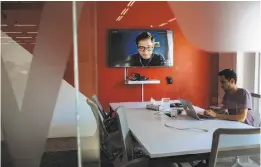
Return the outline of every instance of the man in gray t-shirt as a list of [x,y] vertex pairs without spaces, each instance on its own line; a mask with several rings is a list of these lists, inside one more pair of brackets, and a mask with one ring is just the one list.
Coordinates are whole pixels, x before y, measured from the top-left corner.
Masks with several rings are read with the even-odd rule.
[[223,105],[221,110],[227,111],[227,114],[218,114],[215,112],[211,110],[206,110],[205,113],[206,114],[219,119],[231,120],[236,121],[243,122],[252,126],[254,121],[252,114],[252,101],[251,94],[246,90],[242,88],[238,88],[236,85],[237,79],[237,74],[231,69],[225,69],[219,73],[221,86],[225,93],[222,102]]

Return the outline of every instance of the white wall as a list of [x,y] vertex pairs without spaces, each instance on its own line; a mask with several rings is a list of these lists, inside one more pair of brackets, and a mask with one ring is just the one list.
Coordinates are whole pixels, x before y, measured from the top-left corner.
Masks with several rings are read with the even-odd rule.
[[260,5],[260,1],[210,1],[199,1],[187,2],[177,1],[168,1],[171,9],[177,19],[176,20],[184,35],[187,39],[191,43],[201,49],[214,52],[238,52],[236,51],[253,52],[260,51],[261,35]]
[[[237,65],[239,70],[238,71],[238,78],[240,81],[237,86],[247,89],[249,92],[254,93],[261,94],[261,71],[260,66],[261,68],[261,61],[259,53],[245,53],[239,52],[237,56]],[[260,119],[261,111],[261,100],[257,98],[252,98],[253,102],[252,110],[254,118],[254,125],[258,127],[259,126],[261,125],[261,117]]]
[[238,71],[237,69],[238,81],[238,87],[240,87],[244,88],[253,93],[255,92],[255,82],[256,78],[255,72],[257,64],[254,62],[256,62],[256,58],[255,53],[244,53],[238,52],[237,55],[237,65]]
[[[76,119],[75,100],[75,88],[73,87],[65,81],[63,80],[62,82],[54,111],[48,136],[49,138],[64,137],[76,137],[77,134],[76,129],[77,123]],[[79,123],[81,136],[92,136],[95,132],[97,128],[96,122],[94,118],[94,116],[89,105],[86,103],[86,99],[87,99],[84,95],[80,93],[79,96],[79,111],[80,118]]]

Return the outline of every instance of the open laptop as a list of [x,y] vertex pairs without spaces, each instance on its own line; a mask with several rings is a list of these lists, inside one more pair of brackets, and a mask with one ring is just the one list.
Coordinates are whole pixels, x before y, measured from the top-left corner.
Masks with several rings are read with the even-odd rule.
[[181,99],[179,99],[180,103],[182,104],[185,111],[187,115],[198,120],[209,119],[214,119],[213,117],[201,114],[196,113],[196,112],[191,102],[187,100]]

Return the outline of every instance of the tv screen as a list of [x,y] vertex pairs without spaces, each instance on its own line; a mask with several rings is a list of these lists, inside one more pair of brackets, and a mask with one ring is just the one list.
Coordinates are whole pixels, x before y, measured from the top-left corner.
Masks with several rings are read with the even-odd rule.
[[109,30],[109,49],[108,62],[110,67],[166,67],[173,66],[173,32],[170,30],[140,30],[134,29],[136,30]]

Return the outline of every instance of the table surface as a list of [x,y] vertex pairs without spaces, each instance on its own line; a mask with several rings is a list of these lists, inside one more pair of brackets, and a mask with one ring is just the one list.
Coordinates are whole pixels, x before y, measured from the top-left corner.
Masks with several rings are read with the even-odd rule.
[[[125,102],[115,103],[111,103],[109,104],[112,110],[115,111],[118,107],[122,106],[126,108],[146,108],[147,103],[148,104],[152,104],[151,103],[150,101],[145,101],[147,102]],[[197,113],[198,112],[202,112],[205,110],[199,107],[195,106],[194,107]],[[180,103],[179,100],[172,100],[169,102],[174,103]],[[156,104],[160,104],[162,102],[160,101],[156,101]]]
[[[126,109],[128,124],[132,133],[141,145],[143,145],[147,152],[151,158],[156,158],[192,154],[209,153],[211,150],[213,132],[219,128],[254,128],[250,126],[243,123],[233,121],[219,120],[196,120],[192,118],[185,115],[178,116],[178,118],[174,119],[169,117],[165,115],[153,115],[157,111],[149,110],[145,109],[146,104],[149,104],[149,102],[127,102],[123,103],[111,103],[110,106],[113,110],[119,106],[124,106]],[[250,138],[245,136],[234,136],[226,137],[222,144],[220,146],[226,149],[230,149],[250,147],[255,146],[260,144],[260,135],[256,135]],[[165,126],[165,124],[179,128],[200,128],[207,129],[209,132],[205,132],[193,129],[189,130],[178,130],[174,128],[170,128]],[[205,110],[198,107],[194,107],[198,113]]]

